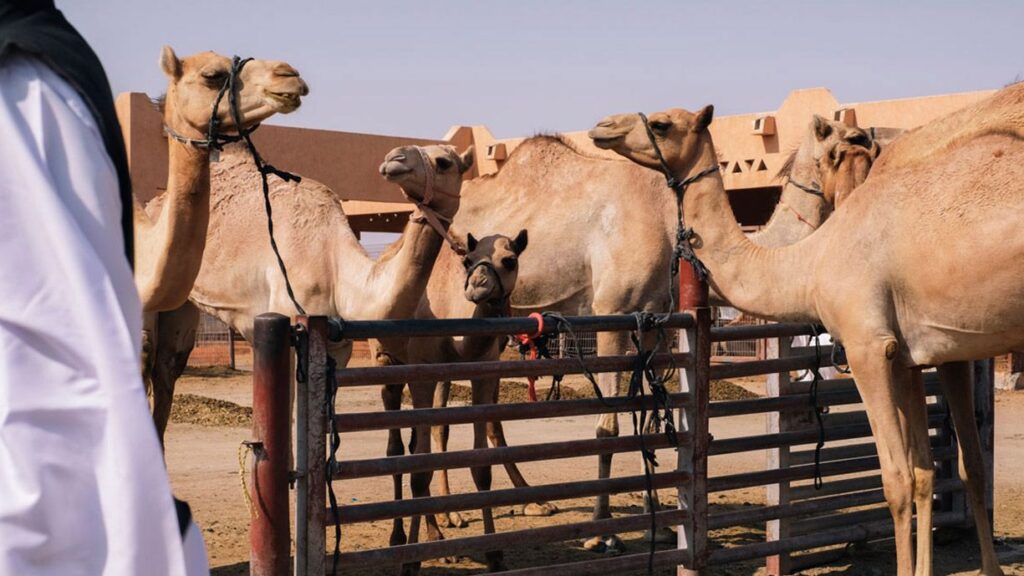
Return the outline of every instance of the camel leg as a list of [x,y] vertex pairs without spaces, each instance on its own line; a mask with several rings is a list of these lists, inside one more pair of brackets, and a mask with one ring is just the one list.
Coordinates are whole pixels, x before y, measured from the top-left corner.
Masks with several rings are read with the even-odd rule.
[[[499,384],[499,379],[488,379],[472,380],[472,399],[474,405],[492,404]],[[487,491],[491,490],[492,474],[491,465],[472,467],[471,472],[477,491]],[[474,430],[474,450],[487,449],[487,429],[491,423],[481,422],[475,422],[473,426]],[[489,572],[504,571],[505,569],[502,550],[494,550],[485,553]],[[492,508],[486,507],[481,510],[485,534],[491,534],[495,532]]]
[[[402,391],[405,385],[387,385],[381,387],[381,395],[383,406],[386,411],[401,410]],[[389,429],[386,455],[390,457],[404,455],[404,449],[400,429]],[[402,518],[395,518],[389,540],[391,546],[405,544],[407,539],[404,529],[404,522]],[[402,475],[397,473],[393,478],[393,496],[396,501],[403,500]]]
[[[440,526],[461,528],[469,524],[456,510],[448,513],[440,513],[436,515],[436,520]],[[447,452],[447,446],[450,430],[450,425],[432,426],[433,440],[439,448],[440,452]],[[451,385],[451,381],[444,381],[439,383],[435,391],[433,405],[435,407],[446,407],[449,399]],[[451,494],[447,469],[438,470],[439,478],[439,495],[447,496]]]
[[[425,516],[413,516],[410,521],[409,533],[407,542],[411,544],[419,542],[419,526],[422,518],[426,526],[426,541],[442,540],[444,538],[433,514]],[[426,382],[422,383],[411,383],[409,387],[414,408],[430,408],[433,404],[433,399],[436,382]],[[430,427],[426,425],[417,425],[413,431],[413,440],[409,450],[415,454],[427,454],[431,452],[431,440]],[[430,484],[433,475],[432,471],[411,473],[410,478],[410,487],[413,498],[430,497]],[[420,562],[405,564],[402,568],[402,576],[414,576],[419,573]]]
[[959,466],[959,475],[965,486],[977,533],[982,557],[982,566],[980,574],[987,576],[999,576],[1003,575],[994,547],[991,527],[986,509],[985,488],[985,469],[982,454],[981,443],[975,419],[975,411],[972,381],[972,370],[969,362],[956,362],[939,366],[939,373],[943,394],[946,399],[954,425],[960,451]]
[[885,496],[893,519],[897,558],[897,575],[910,576],[913,572],[912,527],[912,504],[914,492],[914,479],[908,456],[909,452],[898,408],[900,402],[893,377],[892,361],[898,349],[897,341],[892,335],[867,339],[862,342],[848,341],[847,346],[848,361],[856,377],[856,384],[866,409],[878,453]]
[[[628,335],[621,333],[599,332],[597,336],[597,350],[599,355],[620,355],[626,352]],[[617,535],[603,535],[594,537],[584,542],[584,548],[591,551],[618,553],[625,549]],[[596,427],[596,438],[618,437],[619,432],[618,417],[617,413],[599,415]],[[598,386],[605,397],[618,396],[618,373],[605,373],[597,375]],[[594,521],[611,517],[609,495],[602,495],[597,497],[593,517]],[[612,454],[599,455],[598,466],[598,479],[609,479],[611,472]]]
[[150,376],[152,380],[153,402],[153,417],[159,440],[164,446],[164,436],[170,417],[176,382],[183,372],[195,344],[195,338],[199,320],[199,311],[193,304],[187,303],[175,310],[159,313],[156,326],[156,338],[153,350]]
[[921,369],[905,369],[894,366],[894,372],[899,372],[894,379],[903,398],[902,410],[907,417],[909,455],[910,463],[913,468],[914,494],[917,522],[916,572],[917,576],[931,576],[932,572],[933,533],[932,529],[933,521],[934,464],[928,431],[926,397]]
[[[548,502],[528,503],[518,509],[519,513],[526,516],[550,516],[558,511],[557,506]],[[493,447],[508,447],[504,434],[503,427],[500,421],[490,422],[487,428],[487,437]],[[514,462],[506,462],[504,467],[513,485],[517,488],[528,487],[528,483]],[[497,392],[494,397],[497,398]]]

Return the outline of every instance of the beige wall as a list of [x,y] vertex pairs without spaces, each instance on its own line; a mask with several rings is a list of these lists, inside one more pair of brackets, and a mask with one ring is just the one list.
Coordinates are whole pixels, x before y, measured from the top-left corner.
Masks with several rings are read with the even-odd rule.
[[[410,144],[451,143],[461,150],[473,143],[476,147],[476,167],[467,177],[498,171],[504,159],[524,138],[496,140],[485,126],[454,126],[441,140],[434,140],[264,125],[252,137],[264,158],[278,167],[323,182],[345,201],[345,208],[357,231],[399,231],[410,208],[396,187],[382,180],[376,169],[386,153],[395,146]],[[992,90],[883,101],[842,104],[825,87],[792,91],[776,111],[717,117],[711,127],[728,190],[777,187],[774,176],[787,154],[799,144],[813,113],[833,119],[838,114],[862,127],[913,128],[992,94]],[[164,189],[167,175],[167,143],[162,131],[161,118],[145,94],[124,92],[116,100],[117,109],[127,145],[133,186],[137,195],[145,202]],[[586,136],[586,127],[564,135],[593,153],[616,157],[613,153],[594,148]],[[755,134],[754,123],[758,117],[771,117],[775,128],[772,134]]]

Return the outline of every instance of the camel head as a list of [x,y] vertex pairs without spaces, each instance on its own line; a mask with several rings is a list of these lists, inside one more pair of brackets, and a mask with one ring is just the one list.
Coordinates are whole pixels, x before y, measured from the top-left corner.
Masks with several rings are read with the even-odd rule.
[[527,230],[522,229],[514,239],[503,235],[492,235],[477,239],[471,234],[467,234],[466,241],[467,254],[463,258],[462,263],[466,271],[464,290],[466,298],[475,304],[488,303],[495,304],[507,302],[516,284],[518,276],[518,259],[529,243]]
[[384,178],[400,186],[410,199],[421,201],[449,220],[458,209],[463,174],[472,167],[474,155],[472,145],[460,155],[452,145],[415,146],[411,145],[398,147],[389,152],[378,170]]
[[[713,106],[708,105],[695,113],[680,109],[673,109],[648,115],[649,134],[640,115],[635,113],[607,116],[587,133],[597,147],[611,150],[643,166],[661,171],[663,167],[656,153],[659,149],[666,164],[674,173],[684,173],[692,167],[699,153],[701,139],[705,136],[713,117]],[[657,142],[657,151],[652,144],[651,137]]]
[[812,147],[815,167],[826,202],[837,209],[853,190],[866,180],[874,161],[881,152],[881,145],[870,137],[866,131],[856,127],[849,127],[841,123],[828,121],[816,115],[811,124],[811,130],[816,144]]
[[[778,173],[778,178],[784,178],[805,190],[817,190],[822,192],[824,201],[820,207],[824,219],[837,205],[837,200],[841,201],[843,195],[860,185],[866,177],[874,158],[880,150],[879,144],[862,128],[848,126],[842,122],[829,120],[815,114],[800,145],[785,162]],[[848,153],[858,157],[847,163],[842,163]],[[837,168],[843,166],[842,183]]]
[[[202,52],[180,60],[169,46],[164,46],[160,60],[160,65],[168,79],[168,86],[163,105],[165,125],[185,137],[199,139],[207,137],[215,100],[231,75],[232,59],[212,52]],[[277,113],[290,113],[300,106],[302,96],[308,95],[309,89],[295,68],[282,61],[250,60],[242,68],[237,81],[239,111],[244,127],[249,127]],[[229,95],[225,93],[216,109],[221,130],[237,130],[230,110]]]

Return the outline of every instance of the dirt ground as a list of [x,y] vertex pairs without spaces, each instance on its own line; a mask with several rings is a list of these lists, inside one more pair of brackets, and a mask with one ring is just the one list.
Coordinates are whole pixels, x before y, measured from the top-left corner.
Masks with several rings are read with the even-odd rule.
[[[204,534],[214,575],[224,576],[248,574],[248,529],[249,515],[240,485],[240,443],[250,437],[251,374],[216,368],[191,369],[178,383],[175,408],[167,435],[167,464],[176,495],[188,501]],[[1024,393],[996,393],[996,451],[995,528],[1005,573],[1024,575]],[[593,438],[594,417],[572,417],[505,423],[506,434],[511,444]],[[882,541],[857,549],[826,566],[805,570],[803,574],[885,575],[894,573],[892,543]],[[593,499],[558,501],[559,514],[551,518],[523,517],[506,508],[495,510],[498,531],[589,520]],[[971,574],[981,565],[973,538],[955,534],[936,546],[935,571],[936,575]],[[524,463],[520,468],[531,483],[540,484],[592,478],[596,476],[596,458],[588,457],[557,462]],[[542,558],[547,563],[573,562],[595,557],[576,540],[505,552],[510,569],[535,564]],[[341,504],[381,501],[391,498],[391,480],[367,479],[334,483]],[[387,521],[344,527],[342,550],[368,549],[386,545],[391,524]],[[340,459],[368,458],[384,454],[385,432],[366,432],[343,435]],[[712,432],[717,439],[765,432],[763,415],[712,419]],[[712,476],[755,470],[764,467],[764,455],[752,453],[711,457],[709,468]],[[380,400],[377,388],[345,389],[338,399],[338,412],[359,412],[379,409]],[[711,511],[735,509],[765,502],[763,487],[711,495]],[[473,574],[487,571],[480,554],[448,564],[435,561],[424,564],[423,575]],[[752,525],[711,533],[713,544],[731,546],[764,540],[763,525]],[[726,399],[763,394],[763,380],[749,379],[716,383],[714,395]],[[612,496],[613,515],[641,511],[641,493]],[[756,561],[712,569],[714,575],[763,575],[762,563]],[[640,468],[638,455],[616,455],[613,468],[614,475],[635,475]],[[463,514],[469,519],[468,527],[444,529],[451,538],[482,533],[479,510]],[[466,426],[453,427],[450,449],[471,448],[471,429]],[[452,490],[459,493],[475,490],[467,469],[451,472]],[[569,379],[565,384],[563,397],[590,395],[588,383]],[[629,553],[647,550],[640,533],[621,534]],[[524,382],[508,384],[502,397],[518,399],[526,393]],[[512,487],[503,470],[494,469],[494,489]],[[345,573],[362,575],[395,574],[395,569],[379,569]],[[455,386],[451,403],[464,402],[466,391]],[[628,417],[619,419],[623,434],[631,433]],[[538,396],[545,396],[549,378],[538,383]],[[675,500],[663,490],[663,503],[673,505]],[[670,451],[658,451],[662,460],[669,461]],[[666,568],[656,574],[675,574]]]

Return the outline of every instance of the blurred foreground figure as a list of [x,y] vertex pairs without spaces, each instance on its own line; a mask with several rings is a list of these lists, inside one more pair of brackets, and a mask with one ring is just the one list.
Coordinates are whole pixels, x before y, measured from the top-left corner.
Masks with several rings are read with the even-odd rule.
[[174,502],[142,385],[139,366],[141,310],[127,254],[131,254],[131,195],[125,153],[106,76],[94,53],[50,1],[0,0],[0,389],[0,575],[188,575],[208,573],[201,535],[191,520],[186,506]]

